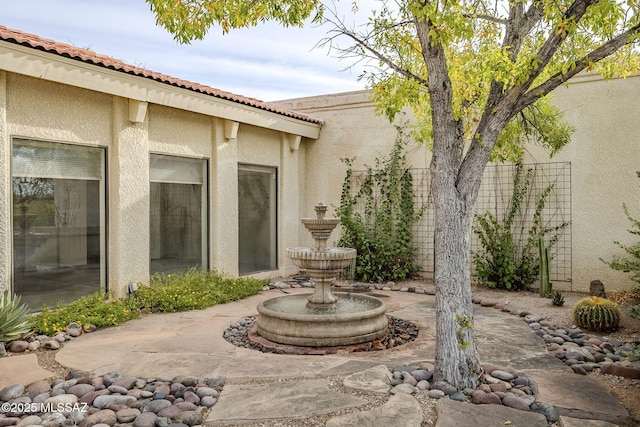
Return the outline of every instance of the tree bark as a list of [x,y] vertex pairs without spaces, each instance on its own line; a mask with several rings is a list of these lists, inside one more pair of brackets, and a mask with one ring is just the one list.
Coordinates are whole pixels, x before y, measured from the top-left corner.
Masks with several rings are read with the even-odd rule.
[[460,390],[467,387],[476,389],[482,371],[477,351],[473,326],[473,314],[469,262],[469,241],[473,211],[473,205],[461,198],[460,194],[447,176],[439,176],[436,171],[432,176],[432,193],[434,198],[435,218],[435,272],[436,294],[436,343],[435,376],[436,380],[444,380]]
[[482,370],[479,360],[474,336],[469,261],[469,243],[473,207],[479,186],[482,169],[474,180],[459,183],[459,174],[463,156],[464,135],[462,122],[453,117],[452,88],[443,46],[430,38],[431,22],[415,18],[415,23],[428,73],[427,85],[431,103],[434,144],[431,165],[431,185],[434,202],[435,226],[436,334],[435,378],[447,382],[458,389],[477,387]]

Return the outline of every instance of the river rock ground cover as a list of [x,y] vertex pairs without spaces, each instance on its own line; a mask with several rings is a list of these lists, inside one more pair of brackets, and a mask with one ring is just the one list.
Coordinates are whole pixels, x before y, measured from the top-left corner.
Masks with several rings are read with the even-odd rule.
[[[554,307],[548,299],[542,299],[536,293],[522,292],[517,293],[474,288],[474,297],[481,300],[494,300],[498,307],[507,306],[524,309],[525,308],[541,317],[546,319],[547,323],[570,329],[571,310],[576,301],[586,295],[579,293],[565,293],[565,305],[561,307]],[[596,369],[585,374],[592,376],[610,390],[630,412],[633,418],[640,421],[640,381],[609,375],[603,375]],[[622,343],[627,342],[640,342],[640,323],[626,315],[625,307],[633,303],[637,304],[633,297],[626,293],[622,295],[609,295],[610,297],[619,301],[623,310],[622,328],[613,333],[607,334],[606,338],[616,340]],[[45,350],[41,348],[35,351],[42,367],[55,373],[57,378],[65,378],[69,375],[70,370],[57,364],[55,360],[55,350]],[[401,284],[389,284],[385,286],[397,291],[409,292],[418,289],[426,289],[426,293],[431,293],[433,289],[429,289],[429,284],[421,283],[403,283]],[[20,357],[17,354],[10,357]]]
[[[494,300],[497,304],[508,305],[521,309],[527,309],[536,315],[544,317],[549,324],[562,328],[573,328],[572,310],[576,302],[589,294],[578,292],[563,292],[565,299],[564,305],[559,307],[553,305],[549,299],[540,298],[538,294],[533,292],[512,292],[473,287],[473,294],[475,298],[485,298]],[[599,382],[610,391],[629,412],[632,417],[640,424],[640,380],[601,373],[599,368],[585,374]],[[617,331],[604,334],[591,334],[624,343],[640,343],[640,320],[629,317],[629,308],[640,303],[640,292],[630,291],[607,293],[607,297],[617,302],[621,312],[621,326]]]

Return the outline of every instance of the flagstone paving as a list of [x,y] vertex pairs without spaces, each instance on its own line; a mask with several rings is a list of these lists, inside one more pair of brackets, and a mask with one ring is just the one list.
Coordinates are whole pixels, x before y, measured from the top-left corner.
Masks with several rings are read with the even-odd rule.
[[[228,425],[236,423],[259,423],[277,419],[291,421],[292,426],[298,420],[340,412],[327,422],[327,426],[394,425],[386,420],[403,415],[403,426],[419,425],[422,415],[413,396],[398,393],[385,399],[378,382],[372,381],[370,394],[382,396],[384,403],[374,408],[362,409],[364,402],[361,398],[335,390],[328,385],[327,378],[358,373],[384,365],[389,368],[401,365],[432,366],[435,350],[435,305],[433,296],[404,292],[376,292],[389,306],[388,314],[416,323],[421,329],[416,341],[389,350],[316,356],[269,354],[234,346],[222,338],[223,331],[232,322],[242,317],[257,314],[256,306],[260,301],[280,295],[280,291],[265,291],[253,297],[203,310],[182,313],[149,315],[121,326],[97,331],[66,343],[56,356],[58,362],[71,368],[100,375],[116,372],[141,378],[184,375],[202,378],[223,378],[226,383],[218,401],[211,409],[204,422],[209,425]],[[482,362],[506,366],[516,369],[536,383],[538,400],[554,405],[568,426],[588,424],[570,424],[576,420],[592,419],[604,426],[609,422],[619,425],[633,425],[630,415],[600,384],[586,376],[575,374],[560,361],[547,353],[542,339],[533,333],[521,318],[489,308],[474,305],[477,340]],[[469,425],[518,425],[527,426],[546,425],[544,415],[493,405],[473,405],[444,398],[438,401],[438,427]],[[34,354],[0,358],[0,389],[15,382],[24,384],[51,376],[49,372],[39,368]]]

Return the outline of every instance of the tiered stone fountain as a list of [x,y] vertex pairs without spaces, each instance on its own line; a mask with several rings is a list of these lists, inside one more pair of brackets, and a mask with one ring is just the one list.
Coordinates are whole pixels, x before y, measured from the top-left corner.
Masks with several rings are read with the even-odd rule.
[[384,302],[375,297],[359,294],[332,292],[330,288],[338,273],[350,265],[356,256],[356,250],[351,248],[327,248],[327,241],[340,219],[325,218],[326,204],[320,203],[315,206],[316,218],[302,219],[302,222],[311,233],[316,243],[314,248],[302,247],[286,249],[287,255],[293,260],[294,264],[304,270],[314,282],[315,288],[313,294],[297,294],[282,296],[270,299],[259,304],[257,308],[260,315],[257,322],[257,333],[266,339],[279,343],[292,345],[318,347],[349,345],[381,339],[388,334],[388,321],[385,314],[387,308]]

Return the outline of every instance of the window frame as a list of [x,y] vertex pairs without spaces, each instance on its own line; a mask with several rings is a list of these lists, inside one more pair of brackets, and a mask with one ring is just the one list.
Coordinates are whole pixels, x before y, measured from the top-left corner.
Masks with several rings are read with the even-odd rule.
[[[152,260],[151,245],[151,183],[158,183],[181,184],[190,185],[198,184],[202,186],[201,191],[202,196],[200,209],[201,225],[201,246],[200,250],[201,256],[201,262],[200,269],[203,271],[208,271],[210,267],[211,239],[210,238],[210,217],[211,213],[210,204],[210,159],[206,157],[180,155],[172,153],[149,151],[149,179],[148,183],[149,195],[149,250],[148,259],[150,272],[154,275],[151,265]],[[188,161],[200,161],[202,169],[201,175],[202,183],[171,180],[152,179],[152,158],[155,156],[176,159],[182,159]]]

